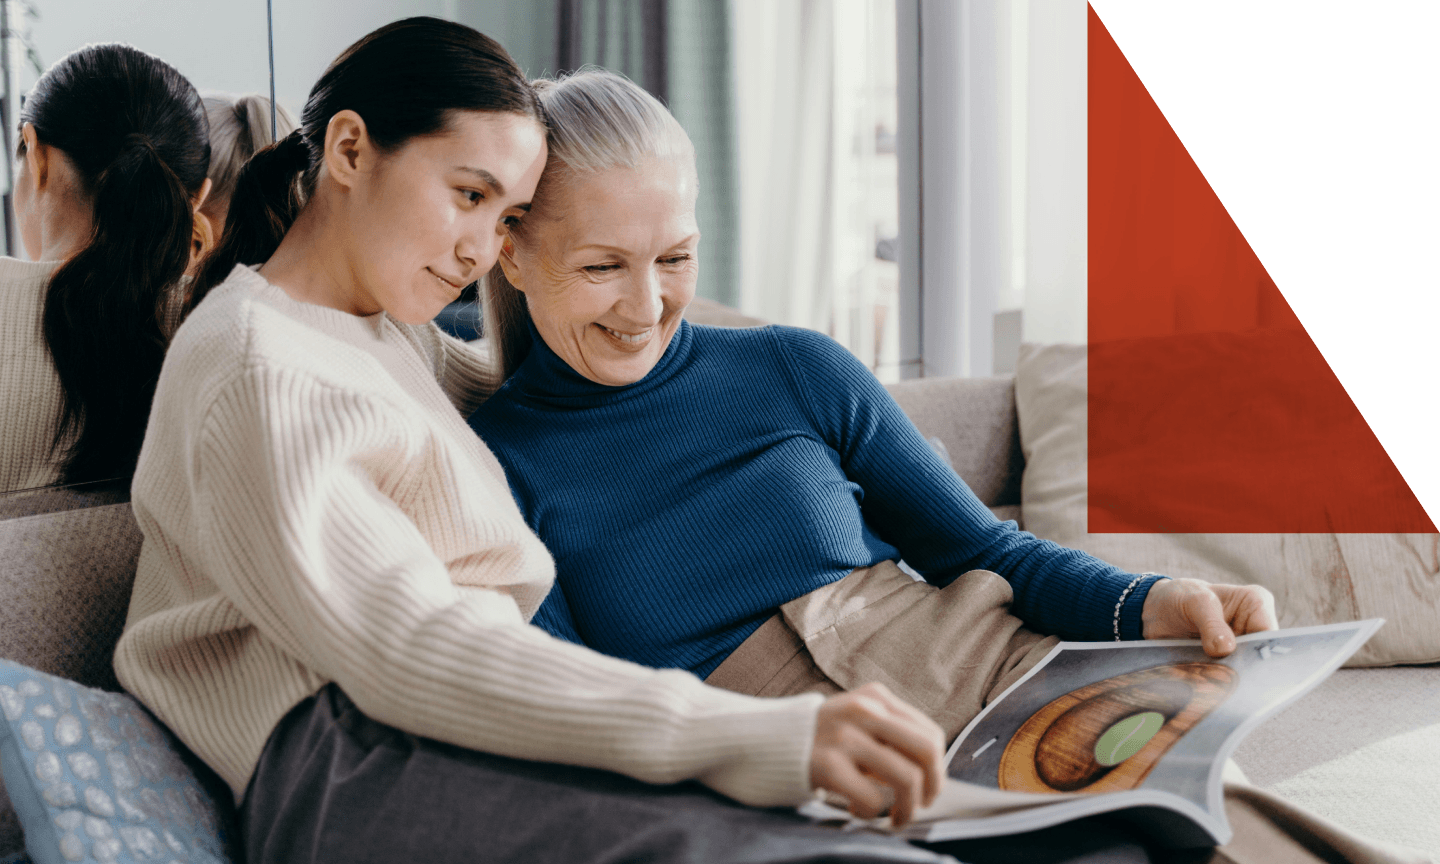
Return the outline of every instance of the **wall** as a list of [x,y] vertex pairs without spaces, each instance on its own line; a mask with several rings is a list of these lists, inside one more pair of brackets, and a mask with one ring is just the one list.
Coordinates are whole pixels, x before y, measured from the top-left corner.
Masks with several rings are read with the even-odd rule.
[[[121,3],[113,0],[35,0],[41,18],[30,23],[33,44],[46,66],[84,44],[101,41],[124,41],[167,60],[185,75],[200,89],[268,93],[269,85],[266,15],[264,3],[209,0],[147,0]],[[454,0],[274,0],[277,101],[298,115],[311,86],[334,57],[356,39],[383,23],[409,15],[455,15]],[[27,91],[37,77],[31,69],[21,81]]]

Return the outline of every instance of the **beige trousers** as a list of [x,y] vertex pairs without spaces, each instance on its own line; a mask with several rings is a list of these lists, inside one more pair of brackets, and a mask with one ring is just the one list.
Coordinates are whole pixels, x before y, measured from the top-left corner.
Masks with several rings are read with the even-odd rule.
[[948,743],[992,699],[1020,678],[1057,644],[1059,639],[1034,633],[1008,612],[1013,592],[1004,578],[982,569],[965,573],[944,589],[911,578],[890,561],[856,570],[844,578],[787,603],[710,674],[706,683],[750,695],[781,696],[804,692],[837,693],[878,681],[937,721],[945,731]]
[[[709,675],[708,684],[751,695],[778,697],[806,692],[839,693],[876,680],[935,719],[951,742],[979,711],[1040,661],[1059,640],[1029,631],[1009,610],[1013,592],[1004,578],[988,571],[969,571],[943,589],[914,580],[889,561],[852,571],[851,575],[784,605]],[[1235,835],[1230,843],[1214,849],[1161,853],[1177,864],[1421,864],[1426,856],[1366,839],[1249,784],[1233,764],[1227,767],[1226,813]]]

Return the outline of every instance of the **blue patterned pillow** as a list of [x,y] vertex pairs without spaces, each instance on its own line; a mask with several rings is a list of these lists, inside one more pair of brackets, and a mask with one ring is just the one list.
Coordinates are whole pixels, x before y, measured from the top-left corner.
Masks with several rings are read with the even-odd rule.
[[24,831],[27,852],[34,864],[175,862],[213,864],[237,860],[229,839],[235,835],[228,791],[132,697],[93,689],[0,659],[0,767],[8,794]]

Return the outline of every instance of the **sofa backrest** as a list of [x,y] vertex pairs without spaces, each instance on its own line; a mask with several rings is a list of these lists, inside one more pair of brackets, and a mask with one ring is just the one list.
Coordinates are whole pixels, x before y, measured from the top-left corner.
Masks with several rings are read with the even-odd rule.
[[1020,443],[1013,377],[997,378],[922,378],[886,385],[901,408],[927,438],[938,438],[944,446],[956,471],[984,503],[994,509],[1018,508],[1021,502],[1021,480],[1024,464]]
[[[55,489],[24,505],[31,515],[13,516],[15,503],[0,501],[0,656],[95,687],[120,689],[111,668],[111,655],[124,623],[141,540],[128,500],[89,507],[72,494]],[[1016,423],[1013,380],[1005,378],[979,379],[938,378],[908,381],[888,386],[891,393],[925,436],[941,440],[956,470],[987,506],[1002,508],[1020,504],[1020,477],[1023,466]]]

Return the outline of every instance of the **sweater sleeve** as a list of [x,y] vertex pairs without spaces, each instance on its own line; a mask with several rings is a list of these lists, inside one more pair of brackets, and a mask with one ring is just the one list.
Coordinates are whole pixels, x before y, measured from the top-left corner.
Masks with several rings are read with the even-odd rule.
[[500,374],[486,343],[467,343],[445,332],[432,322],[424,325],[399,325],[424,356],[428,357],[437,380],[447,397],[462,416],[468,416],[497,389],[500,383]]
[[[930,582],[944,586],[969,569],[987,569],[1007,578],[1014,591],[1013,609],[1034,630],[1077,640],[1112,640],[1114,608],[1135,576],[1080,551],[1066,548],[1019,530],[1014,522],[1000,522],[959,477],[934,451],[867,367],[840,345],[822,334],[791,328],[774,328],[779,348],[814,428],[839,455],[844,473],[864,490],[860,508],[868,524]],[[1140,611],[1154,579],[1144,579],[1124,598],[1120,624],[1122,638],[1142,639]]]
[[492,589],[454,585],[446,566],[392,496],[415,493],[396,478],[395,465],[426,455],[414,427],[378,398],[320,384],[302,373],[265,367],[245,371],[221,391],[196,432],[191,480],[201,559],[207,574],[261,635],[306,667],[337,683],[369,717],[415,734],[501,755],[614,770],[647,782],[668,783],[694,778],[748,805],[792,805],[809,798],[808,765],[819,695],[763,700],[709,687],[685,671],[648,669],[552,638],[524,621],[504,586],[516,560],[505,540],[518,518],[476,526],[495,541],[481,557],[493,570]]

